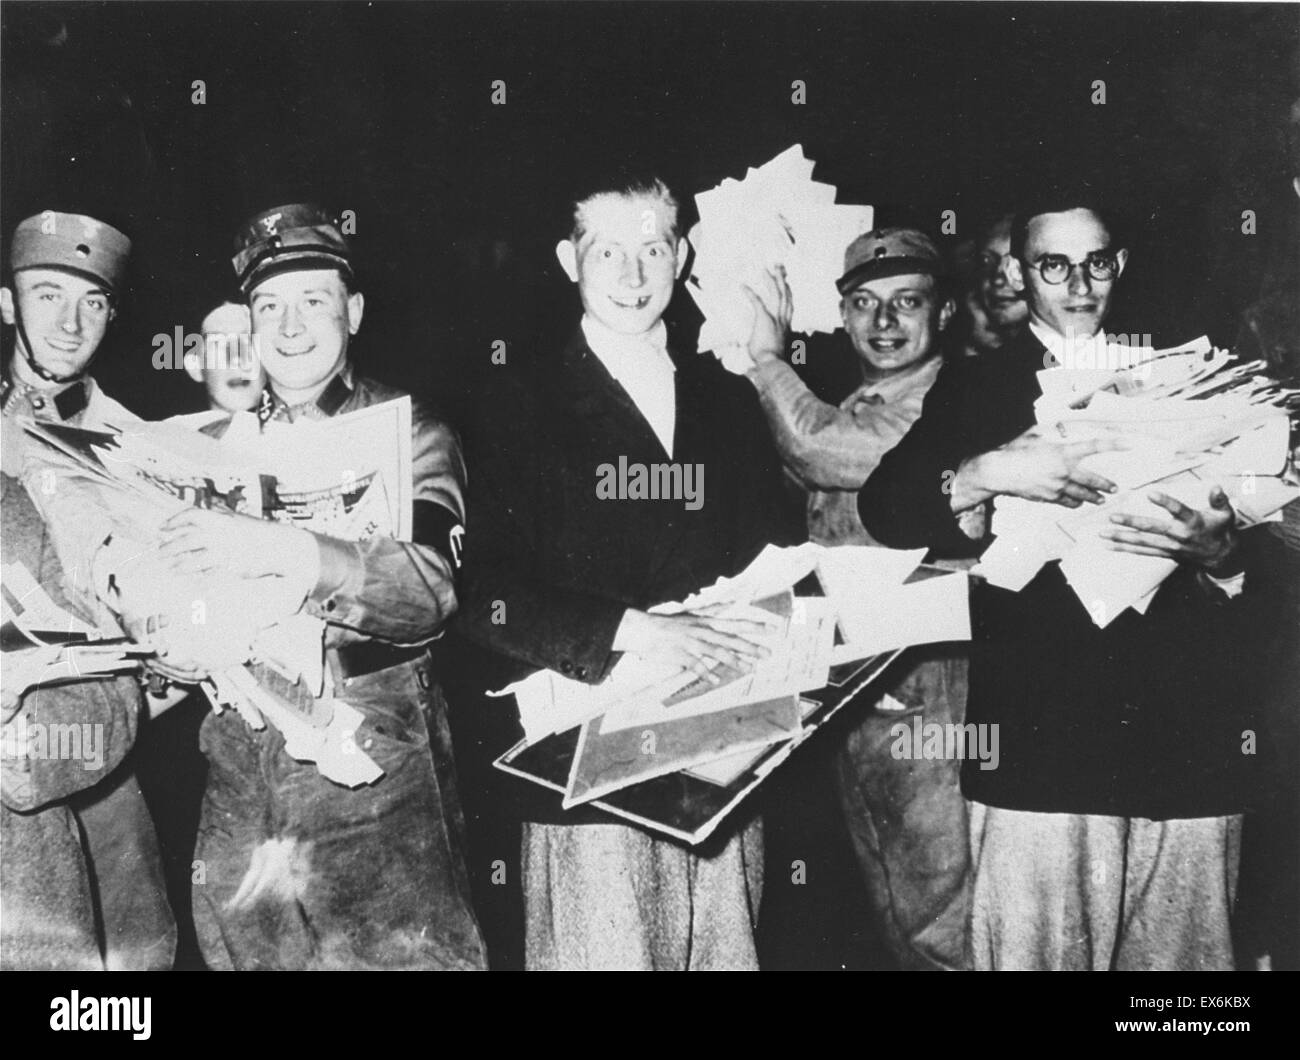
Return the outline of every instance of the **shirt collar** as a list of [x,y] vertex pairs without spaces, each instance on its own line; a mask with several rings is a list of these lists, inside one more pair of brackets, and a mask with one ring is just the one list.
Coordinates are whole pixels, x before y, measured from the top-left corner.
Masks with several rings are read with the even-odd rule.
[[877,380],[865,382],[852,393],[850,400],[854,401],[869,398],[879,397],[886,403],[894,401],[903,394],[921,385],[928,385],[935,378],[943,363],[943,356],[935,355],[907,367],[901,371]]
[[644,335],[628,336],[615,332],[589,315],[583,315],[581,328],[591,350],[615,379],[623,378],[631,371],[643,372],[652,365],[673,372],[675,368],[667,352],[667,329],[662,319]]
[[1100,331],[1089,337],[1074,336],[1073,341],[1073,349],[1064,337],[1036,321],[1031,315],[1028,326],[1031,333],[1054,357],[1058,366],[1075,364],[1080,349],[1098,342],[1105,343],[1104,333]]

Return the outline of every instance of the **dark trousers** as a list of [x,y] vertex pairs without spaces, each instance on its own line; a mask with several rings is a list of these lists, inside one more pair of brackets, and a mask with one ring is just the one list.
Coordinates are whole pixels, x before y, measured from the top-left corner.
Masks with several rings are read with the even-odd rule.
[[173,968],[178,933],[168,898],[157,834],[137,778],[131,756],[101,783],[75,795],[68,801],[82,830],[95,900],[102,926],[105,964],[109,970],[153,971]]
[[962,969],[970,966],[967,940],[971,886],[967,805],[960,792],[960,760],[893,757],[897,724],[910,729],[917,714],[925,723],[960,724],[964,720],[967,683],[965,645],[943,645],[906,652],[880,686],[903,710],[885,710],[870,706],[849,732],[836,758],[836,780],[847,826],[878,929],[902,968],[918,970]]
[[485,969],[485,950],[471,905],[464,863],[463,830],[443,701],[426,661],[407,663],[346,682],[337,694],[365,716],[354,740],[386,772],[376,783],[351,790],[323,778],[312,764],[298,763],[284,753],[282,737],[273,729],[255,732],[232,710],[206,719],[200,741],[210,766],[200,820],[193,890],[194,921],[204,961],[213,969]]

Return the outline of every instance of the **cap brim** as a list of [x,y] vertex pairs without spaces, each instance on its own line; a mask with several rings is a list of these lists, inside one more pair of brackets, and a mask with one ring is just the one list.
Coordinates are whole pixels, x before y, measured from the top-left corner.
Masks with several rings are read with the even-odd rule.
[[92,271],[67,264],[55,262],[49,263],[34,262],[12,268],[13,274],[34,269],[45,269],[63,272],[100,285],[111,294],[117,295],[120,288],[120,283],[113,282],[107,278]]
[[353,276],[353,271],[349,262],[342,256],[315,248],[304,248],[300,250],[286,251],[282,250],[254,265],[240,281],[241,288],[246,294],[258,284],[272,277],[288,272],[315,269],[329,269],[338,271],[350,280]]
[[847,293],[855,287],[866,281],[913,273],[929,275],[937,279],[943,275],[943,269],[936,263],[926,259],[911,257],[896,257],[891,258],[867,261],[847,272],[836,281],[837,288],[842,295]]

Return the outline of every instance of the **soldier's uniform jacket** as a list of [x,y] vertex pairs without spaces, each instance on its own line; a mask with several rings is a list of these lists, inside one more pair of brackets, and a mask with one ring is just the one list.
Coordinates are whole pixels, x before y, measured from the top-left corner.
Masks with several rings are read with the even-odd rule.
[[[67,798],[97,784],[120,764],[134,742],[140,702],[138,685],[131,676],[118,676],[30,690],[23,698],[10,725],[18,726],[21,718],[30,735],[36,726],[98,726],[99,769],[86,769],[87,761],[54,757],[13,758],[6,751],[0,772],[3,807],[0,811],[0,887],[5,915],[0,923],[0,967],[7,969],[99,969],[103,966],[97,941],[91,883],[77,820]],[[43,522],[24,487],[7,473],[0,481],[5,562],[21,562],[56,603],[89,622],[93,616],[66,590],[64,573]]]
[[4,415],[22,416],[91,429],[122,426],[140,419],[102,391],[91,377],[86,376],[50,389],[36,389],[17,382],[6,372],[0,383],[0,402]]
[[[339,649],[372,639],[399,646],[419,646],[435,638],[456,607],[454,581],[464,510],[465,468],[456,432],[419,400],[412,399],[412,430],[413,540],[409,543],[379,536],[355,543],[316,534],[322,565],[317,583],[309,594],[303,609],[327,622],[326,649]],[[301,418],[326,418],[400,398],[404,392],[355,374],[348,365],[309,406],[287,407],[268,387],[258,414],[262,420],[294,421]],[[219,438],[231,423],[229,417],[203,428],[204,432]]]

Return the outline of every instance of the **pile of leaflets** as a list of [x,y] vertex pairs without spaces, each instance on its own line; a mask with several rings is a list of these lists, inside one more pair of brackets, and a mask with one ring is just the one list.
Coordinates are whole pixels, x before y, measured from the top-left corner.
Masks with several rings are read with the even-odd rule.
[[[243,579],[222,573],[187,579],[163,570],[154,554],[159,526],[176,513],[195,506],[278,521],[349,541],[379,535],[409,540],[412,520],[411,411],[409,396],[326,420],[259,426],[253,414],[237,414],[220,440],[175,423],[130,423],[118,431],[92,431],[28,420],[24,473],[64,556],[97,556],[96,566],[127,571],[139,614],[188,614],[194,600],[206,602],[207,635],[217,638],[223,614],[249,619],[260,629],[250,647],[247,663],[212,673],[202,686],[217,710],[233,708],[255,729],[270,724],[283,733],[290,756],[315,763],[323,776],[349,787],[376,781],[383,771],[351,741],[361,719],[357,710],[334,696],[329,670],[324,665],[324,622],[296,610],[284,578]],[[315,697],[311,712],[298,710],[257,680],[252,663],[260,663],[291,684],[301,683]],[[102,600],[112,596],[104,574],[83,571]]]
[[[591,686],[543,669],[501,691],[515,696],[526,738],[497,764],[502,768],[550,787],[545,778],[519,768],[520,754],[577,730],[563,789],[563,807],[574,808],[669,775],[680,775],[736,792],[720,811],[707,815],[688,836],[693,843],[709,833],[749,789],[740,779],[754,775],[756,764],[766,759],[769,771],[825,719],[825,689],[840,688],[863,671],[862,660],[877,660],[869,675],[877,676],[891,656],[909,645],[970,639],[967,576],[954,572],[916,577],[923,552],[859,547],[826,548],[809,542],[796,548],[769,547],[738,577],[722,580],[685,600],[653,607],[652,612],[756,618],[755,609],[767,615],[771,632],[765,643],[771,653],[749,670],[717,671],[712,682],[680,669],[623,655],[603,682]],[[642,816],[641,822],[676,835],[662,823]],[[843,700],[862,686],[863,679],[844,691]],[[796,590],[801,584],[819,589],[812,595]]]
[[1144,614],[1161,584],[1178,567],[1174,560],[1113,551],[1098,532],[1113,525],[1110,516],[1118,512],[1170,519],[1169,513],[1148,498],[1157,491],[1196,509],[1206,509],[1211,488],[1219,485],[1232,501],[1241,528],[1280,518],[1281,509],[1300,496],[1300,487],[1290,480],[1290,411],[1300,403],[1300,394],[1263,375],[1263,362],[1240,363],[1203,340],[1168,351],[1140,350],[1122,370],[1056,367],[1038,373],[1042,394],[1036,405],[1038,428],[1063,443],[1092,439],[1117,439],[1122,447],[1088,456],[1080,465],[1115,482],[1119,490],[1102,504],[1073,509],[1011,497],[996,498],[992,529],[996,538],[975,570],[993,584],[1018,592],[1048,563],[1059,560],[1064,576],[1097,626],[1104,628],[1130,607]]
[[854,238],[872,229],[873,213],[871,206],[835,204],[835,186],[811,180],[814,162],[804,157],[801,146],[796,144],[759,168],[750,168],[743,180],[726,179],[719,186],[694,196],[700,221],[688,235],[695,251],[687,288],[705,317],[697,341],[699,352],[712,351],[728,369],[741,375],[753,366],[745,346],[753,325],[753,308],[741,285],[755,286],[764,271],[783,266],[793,297],[792,330],[797,333],[831,332],[840,326],[839,300],[834,281],[841,275],[845,250]]

